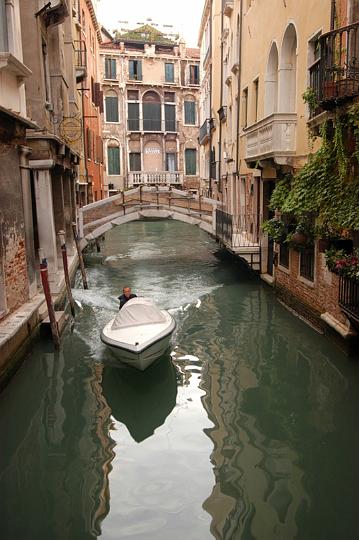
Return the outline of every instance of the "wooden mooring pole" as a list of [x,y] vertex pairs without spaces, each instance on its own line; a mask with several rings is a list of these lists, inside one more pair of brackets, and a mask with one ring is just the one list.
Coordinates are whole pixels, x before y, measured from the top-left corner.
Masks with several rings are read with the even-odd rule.
[[77,232],[77,228],[76,223],[72,223],[72,228],[75,242],[77,251],[82,278],[83,284],[84,289],[88,290],[88,284],[87,277],[84,264],[82,252],[80,248],[79,240]]
[[60,339],[58,326],[56,320],[54,308],[52,300],[50,288],[48,278],[48,266],[47,259],[44,257],[42,248],[39,251],[40,265],[40,269],[42,284],[47,305],[47,308],[49,317],[52,336],[55,348],[58,349],[60,348]]
[[67,294],[71,310],[72,315],[74,318],[76,313],[75,310],[75,303],[73,298],[69,274],[68,265],[67,250],[66,246],[65,233],[64,231],[59,231],[58,236],[59,234],[62,255],[64,272],[66,288],[67,290]]

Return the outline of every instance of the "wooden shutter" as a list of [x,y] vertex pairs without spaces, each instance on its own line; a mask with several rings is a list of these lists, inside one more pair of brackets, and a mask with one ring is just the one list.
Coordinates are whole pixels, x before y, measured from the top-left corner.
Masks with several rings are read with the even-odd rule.
[[170,63],[166,63],[165,66],[165,81],[168,82],[174,82],[174,64]]
[[120,151],[119,147],[108,147],[108,174],[111,175],[119,175],[120,173]]
[[197,153],[195,149],[186,149],[185,152],[186,175],[196,175],[196,171],[197,167],[196,162],[196,157]]
[[168,131],[172,131],[172,132],[176,131],[176,107],[172,105],[169,105],[165,104],[165,130]]
[[185,124],[194,125],[195,125],[196,121],[195,106],[195,102],[189,101],[185,101],[184,104],[185,120]]
[[137,60],[137,80],[142,81],[142,62],[141,60]]
[[119,121],[118,100],[117,96],[107,96],[106,99],[106,121],[109,122],[117,122]]

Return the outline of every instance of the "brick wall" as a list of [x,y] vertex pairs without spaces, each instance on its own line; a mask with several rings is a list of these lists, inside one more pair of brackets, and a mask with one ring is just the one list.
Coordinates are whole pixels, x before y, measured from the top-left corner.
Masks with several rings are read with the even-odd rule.
[[315,270],[314,281],[312,284],[301,278],[299,274],[300,264],[300,253],[291,249],[289,268],[288,272],[277,264],[275,271],[277,293],[280,299],[316,326],[321,325],[320,314],[328,312],[344,325],[347,321],[338,304],[339,294],[339,278],[326,268],[324,254],[319,252],[316,247],[315,260]]

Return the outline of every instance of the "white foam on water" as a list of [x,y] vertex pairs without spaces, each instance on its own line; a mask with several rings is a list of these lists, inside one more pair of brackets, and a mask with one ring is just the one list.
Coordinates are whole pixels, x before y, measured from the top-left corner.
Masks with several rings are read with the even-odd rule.
[[202,303],[200,299],[198,299],[195,307],[198,309],[198,307],[199,309]]
[[187,360],[195,362],[200,362],[200,359],[196,356],[190,354],[186,354],[186,355],[181,356],[176,359],[179,360]]

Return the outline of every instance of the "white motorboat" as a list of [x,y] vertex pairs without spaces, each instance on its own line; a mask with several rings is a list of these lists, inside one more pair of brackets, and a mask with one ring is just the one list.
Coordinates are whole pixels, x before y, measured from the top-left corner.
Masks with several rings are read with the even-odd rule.
[[169,346],[172,334],[176,326],[175,320],[167,311],[159,309],[150,299],[142,298],[134,298],[126,303],[116,316],[103,329],[101,335],[102,342],[108,346],[112,352],[119,360],[140,370],[144,370],[155,360],[163,355]]

